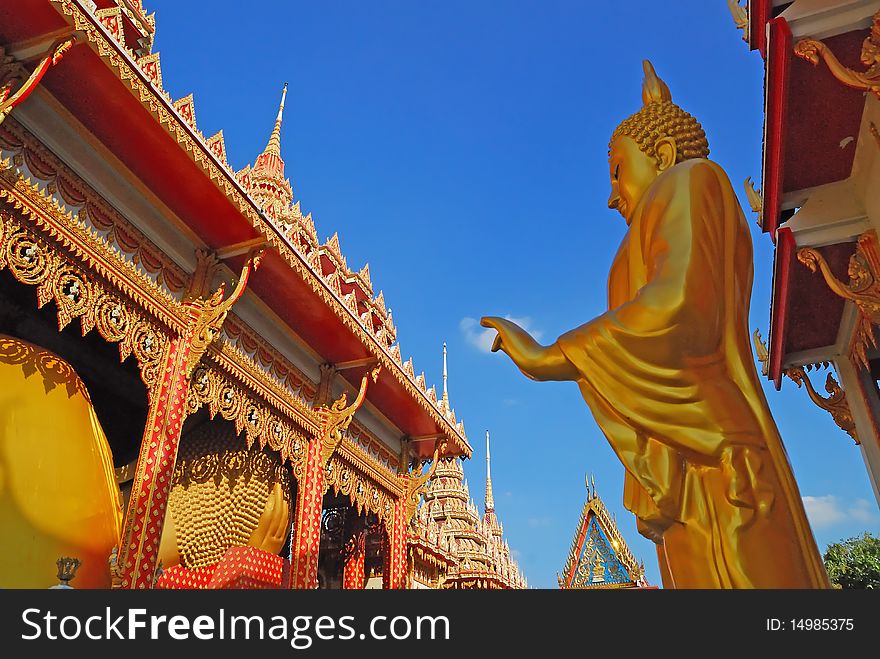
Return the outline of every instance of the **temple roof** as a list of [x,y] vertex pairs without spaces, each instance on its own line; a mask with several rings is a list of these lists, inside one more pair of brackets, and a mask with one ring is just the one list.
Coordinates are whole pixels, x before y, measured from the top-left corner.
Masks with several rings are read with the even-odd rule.
[[587,482],[587,499],[578,523],[572,546],[562,576],[558,581],[561,589],[613,588],[632,588],[645,586],[644,565],[636,560],[619,531],[613,518],[608,512],[593,486]]
[[[76,31],[78,38],[64,62],[63,75],[47,75],[23,116],[51,97],[77,125],[77,130],[94,137],[120,161],[119,171],[132,178],[158,202],[179,231],[164,239],[160,247],[175,250],[170,255],[185,272],[195,267],[188,242],[220,254],[231,272],[237,272],[246,257],[245,246],[266,245],[260,268],[250,279],[246,295],[267,305],[281,323],[327,363],[347,363],[377,359],[384,373],[366,396],[403,433],[412,437],[447,436],[446,455],[471,455],[463,425],[402,353],[393,318],[381,291],[375,294],[368,267],[349,269],[336,234],[322,244],[311,215],[300,213],[300,202],[294,199],[281,156],[281,117],[276,118],[267,145],[254,164],[235,172],[228,161],[223,130],[207,138],[199,129],[193,94],[174,100],[163,85],[160,55],[152,49],[156,18],[145,13],[140,0],[77,0],[50,3],[45,0],[20,0],[14,13],[0,25],[0,43],[13,54]],[[360,373],[350,368],[339,376],[355,386]],[[422,459],[430,456],[430,442],[416,443]]]

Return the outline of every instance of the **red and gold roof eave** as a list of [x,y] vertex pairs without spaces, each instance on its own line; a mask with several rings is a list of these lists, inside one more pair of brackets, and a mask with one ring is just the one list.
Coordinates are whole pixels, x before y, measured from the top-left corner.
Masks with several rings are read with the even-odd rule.
[[[770,321],[768,378],[780,389],[787,357],[789,327],[801,323],[811,324],[815,316],[811,309],[806,317],[801,305],[792,306],[793,295],[806,294],[792,284],[793,269],[804,267],[796,261],[797,244],[793,232],[781,225],[784,197],[792,199],[809,190],[850,177],[855,149],[842,149],[839,136],[858,135],[864,101],[861,92],[848,88],[835,79],[823,66],[815,66],[793,56],[794,41],[790,27],[783,17],[771,17],[771,0],[762,0],[768,9],[761,34],[762,53],[765,57],[765,112],[763,162],[762,166],[763,228],[775,243]],[[861,45],[868,29],[857,29],[842,33],[824,40],[845,64],[857,67]],[[840,323],[835,317],[834,328]]]
[[[34,43],[44,35],[61,35],[66,27],[80,35],[77,44],[44,79],[42,85],[90,132],[175,213],[209,248],[217,249],[262,237],[270,246],[261,266],[249,284],[249,289],[265,300],[285,323],[327,361],[337,363],[375,357],[385,374],[369,391],[368,400],[405,434],[414,437],[442,436],[450,440],[445,454],[470,457],[472,450],[463,433],[429,400],[427,393],[405,372],[398,346],[384,347],[372,336],[305,258],[263,214],[238,181],[231,169],[208,148],[202,135],[182,118],[167,95],[155,87],[138,65],[132,53],[119,45],[79,0],[22,0],[13,12],[0,10],[0,40],[5,44]],[[434,442],[415,442],[414,447],[424,457],[430,457]],[[356,385],[362,373],[353,370],[340,373]],[[233,271],[239,263],[229,261]]]
[[765,38],[766,24],[772,17],[772,0],[748,0],[748,14],[749,18],[748,33],[748,43],[751,50],[758,49],[762,56],[765,57],[765,50],[766,42]]

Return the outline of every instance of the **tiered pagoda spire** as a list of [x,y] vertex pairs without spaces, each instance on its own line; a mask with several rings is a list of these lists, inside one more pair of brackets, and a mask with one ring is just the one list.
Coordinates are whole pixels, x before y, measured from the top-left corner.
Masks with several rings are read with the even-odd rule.
[[290,182],[284,175],[284,162],[281,157],[280,146],[281,128],[288,84],[284,83],[281,100],[275,122],[266,147],[256,160],[251,172],[252,189],[251,194],[268,216],[274,219],[280,219],[292,201],[293,194]]
[[484,516],[484,522],[490,530],[493,535],[500,538],[503,532],[502,527],[495,513],[494,500],[491,478],[490,434],[486,429],[486,463],[487,467]]
[[494,514],[494,500],[492,491],[491,476],[490,451],[490,435],[489,430],[486,430],[486,454],[487,472],[486,483],[485,506],[485,511],[487,520],[490,514]]
[[446,542],[454,562],[447,572],[446,587],[459,587],[490,587],[492,583],[518,588],[527,587],[527,583],[501,534],[500,525],[491,525],[485,518],[481,518],[477,508],[470,496],[461,461],[457,458],[442,458],[425,493],[425,500],[422,506],[424,516],[435,524],[442,536],[448,536]]
[[[284,105],[285,103],[288,85],[285,83],[283,88],[281,101],[275,123],[266,148],[263,154],[272,154],[276,155],[280,158],[280,132],[283,116]],[[283,160],[282,162],[282,175],[283,173]]]

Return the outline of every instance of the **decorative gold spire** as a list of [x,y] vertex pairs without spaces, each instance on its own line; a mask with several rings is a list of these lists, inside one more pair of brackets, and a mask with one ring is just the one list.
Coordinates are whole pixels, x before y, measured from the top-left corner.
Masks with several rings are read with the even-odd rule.
[[266,149],[257,157],[251,172],[250,194],[268,216],[273,219],[282,219],[288,216],[293,196],[292,190],[289,180],[285,179],[284,170],[284,163],[280,153],[280,135],[283,113],[287,90],[287,82],[283,88],[279,109]]
[[447,387],[447,350],[446,341],[443,344],[443,386],[442,403],[444,411],[450,410]]
[[487,466],[486,491],[485,500],[485,505],[486,513],[494,512],[494,500],[492,490],[491,479],[490,456],[490,448],[489,444],[490,440],[489,432],[487,429],[486,434],[486,444],[487,452],[486,456]]
[[285,81],[283,88],[282,96],[278,112],[270,138],[264,153],[269,153],[280,156],[280,132],[284,107],[288,84]]

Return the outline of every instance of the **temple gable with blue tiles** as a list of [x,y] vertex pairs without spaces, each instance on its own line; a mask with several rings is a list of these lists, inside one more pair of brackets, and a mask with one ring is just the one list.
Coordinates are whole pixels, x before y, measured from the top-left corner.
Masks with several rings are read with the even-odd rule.
[[570,553],[562,577],[558,579],[560,588],[567,589],[611,588],[632,588],[645,586],[644,565],[637,561],[623,539],[615,523],[595,491],[595,485],[592,489],[587,485],[587,499],[578,524]]

